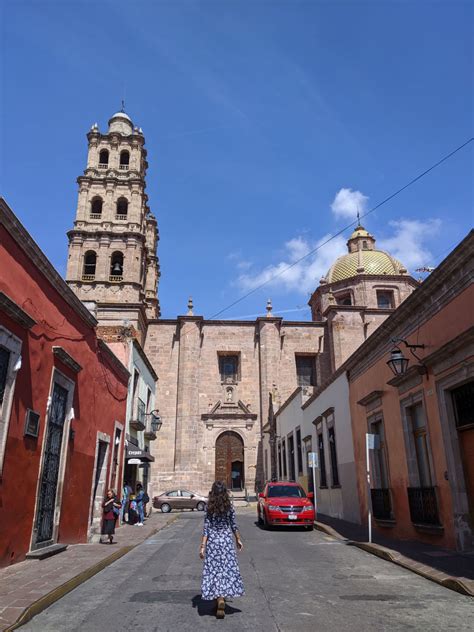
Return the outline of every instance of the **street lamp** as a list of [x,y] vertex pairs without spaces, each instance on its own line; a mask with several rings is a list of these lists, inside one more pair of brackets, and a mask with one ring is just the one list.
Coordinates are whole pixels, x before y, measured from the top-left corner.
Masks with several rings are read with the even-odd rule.
[[[387,364],[396,377],[404,375],[408,369],[409,359],[404,356],[400,348],[397,346],[391,350],[390,358],[387,362]],[[410,349],[411,354],[417,359],[420,364],[417,371],[421,374],[427,374],[427,368],[416,354],[414,350],[417,349],[425,349],[425,344],[409,344],[406,340],[399,338],[395,338],[390,342],[395,343],[401,343],[405,344],[406,348]]]
[[148,414],[151,416],[151,427],[152,431],[156,433],[157,432],[159,431],[162,425],[162,421],[160,416],[159,415],[159,410],[155,410]]

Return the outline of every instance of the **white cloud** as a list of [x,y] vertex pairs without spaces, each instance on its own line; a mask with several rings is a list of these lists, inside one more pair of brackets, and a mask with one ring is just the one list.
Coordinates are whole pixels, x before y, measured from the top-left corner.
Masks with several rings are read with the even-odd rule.
[[[285,243],[286,258],[277,264],[268,266],[261,272],[241,274],[237,280],[237,284],[243,291],[249,291],[267,282],[269,287],[285,291],[294,291],[305,293],[314,291],[319,284],[319,280],[327,271],[337,257],[346,252],[346,241],[344,237],[338,236],[328,243],[321,246],[331,236],[326,235],[316,242],[311,242],[300,236],[294,238]],[[302,261],[297,261],[318,246],[322,247]]]
[[349,188],[341,188],[337,193],[331,205],[331,208],[336,218],[346,218],[355,220],[358,212],[362,214],[365,212],[367,204],[369,198],[359,191],[353,191]]
[[433,255],[427,246],[426,242],[439,233],[441,226],[441,220],[437,219],[419,220],[403,219],[399,220],[390,221],[389,225],[394,228],[395,232],[393,236],[377,240],[376,247],[387,252],[402,262],[412,274],[418,266],[419,267],[430,265],[433,259]]
[[[320,278],[325,275],[336,259],[347,252],[346,237],[339,235],[323,246],[330,236],[326,235],[315,243],[301,236],[294,237],[285,243],[283,260],[276,264],[267,266],[262,271],[252,271],[248,260],[236,264],[239,274],[236,284],[242,291],[250,291],[267,282],[268,287],[283,293],[292,291],[302,294],[314,291],[319,284]],[[428,265],[433,262],[433,256],[427,245],[440,231],[441,223],[439,219],[418,220],[404,219],[389,222],[389,226],[393,229],[393,235],[378,239],[375,248],[386,251],[398,259],[413,273],[417,267]],[[303,260],[299,261],[303,256],[320,246],[318,250]]]

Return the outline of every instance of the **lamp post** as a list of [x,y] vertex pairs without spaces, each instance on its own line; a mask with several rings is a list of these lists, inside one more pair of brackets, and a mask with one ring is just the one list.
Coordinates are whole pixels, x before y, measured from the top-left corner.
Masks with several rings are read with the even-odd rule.
[[[390,358],[387,362],[387,364],[396,377],[404,375],[408,369],[409,359],[404,356],[399,346],[395,346],[391,351]],[[391,342],[395,344],[398,343],[403,343],[420,364],[418,370],[420,374],[427,374],[427,368],[423,363],[422,359],[417,356],[414,350],[417,349],[425,349],[425,344],[409,344],[406,340],[399,338],[394,338]]]

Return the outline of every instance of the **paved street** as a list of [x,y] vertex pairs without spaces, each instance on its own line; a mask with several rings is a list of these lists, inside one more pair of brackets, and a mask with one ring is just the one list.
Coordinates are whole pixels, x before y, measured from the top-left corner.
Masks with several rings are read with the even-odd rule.
[[472,629],[473,601],[392,564],[317,532],[279,530],[266,532],[256,526],[254,512],[244,509],[237,514],[246,549],[239,557],[247,595],[228,605],[224,622],[213,617],[213,605],[200,600],[200,583],[201,563],[197,555],[203,514],[185,512],[177,520],[39,615],[21,629],[25,631],[44,632],[113,630],[118,632],[132,629],[162,632],[180,632],[212,629],[295,632],[313,631],[421,630],[466,631]]

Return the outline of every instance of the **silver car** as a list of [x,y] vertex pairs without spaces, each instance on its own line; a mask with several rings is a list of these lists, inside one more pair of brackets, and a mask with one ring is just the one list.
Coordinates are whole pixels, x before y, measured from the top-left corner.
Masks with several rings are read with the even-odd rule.
[[153,498],[153,507],[160,510],[164,513],[168,513],[173,509],[196,509],[199,511],[205,511],[207,503],[207,498],[194,492],[183,490],[173,490],[162,494]]

